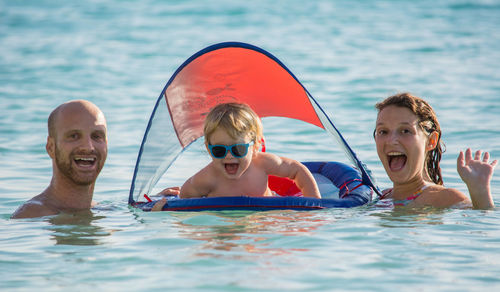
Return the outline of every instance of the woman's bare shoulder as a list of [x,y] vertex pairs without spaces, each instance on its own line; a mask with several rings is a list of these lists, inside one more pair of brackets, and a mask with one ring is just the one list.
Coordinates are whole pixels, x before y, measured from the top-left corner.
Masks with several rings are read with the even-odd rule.
[[466,204],[471,203],[469,199],[465,194],[458,190],[453,188],[448,188],[441,185],[432,185],[425,190],[421,199],[425,199],[426,203],[439,208],[439,207],[444,208],[454,206],[460,204]]

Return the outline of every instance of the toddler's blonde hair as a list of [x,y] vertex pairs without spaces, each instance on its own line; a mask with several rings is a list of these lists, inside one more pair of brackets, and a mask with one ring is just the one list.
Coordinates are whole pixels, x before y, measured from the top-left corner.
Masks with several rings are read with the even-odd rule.
[[261,141],[263,137],[263,129],[261,121],[257,114],[247,105],[242,103],[223,103],[215,106],[208,114],[204,123],[204,135],[206,144],[210,144],[210,138],[217,128],[221,127],[226,131],[231,138],[236,139],[249,136],[256,146],[260,146]]

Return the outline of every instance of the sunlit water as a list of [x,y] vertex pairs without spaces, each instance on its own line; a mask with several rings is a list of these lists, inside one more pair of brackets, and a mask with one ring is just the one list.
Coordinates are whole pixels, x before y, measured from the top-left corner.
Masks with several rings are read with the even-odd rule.
[[[456,155],[467,146],[487,150],[496,158],[500,158],[500,33],[500,1],[315,1],[14,1],[0,0],[0,193],[0,290],[5,291],[139,291],[143,290],[252,291],[323,291],[327,290],[386,291],[493,291],[500,288],[500,216],[498,210],[426,210],[403,211],[376,206],[309,212],[280,211],[268,212],[144,213],[127,206],[127,198],[139,145],[155,101],[169,77],[185,59],[206,46],[223,41],[243,41],[259,46],[275,55],[290,69],[327,111],[361,160],[368,165],[382,188],[391,186],[376,155],[372,134],[376,114],[373,105],[390,94],[407,90],[425,98],[437,109],[447,148],[442,164],[446,185],[468,192],[456,173]],[[105,112],[109,128],[109,157],[97,183],[94,197],[101,205],[89,213],[38,219],[9,220],[11,213],[26,200],[39,193],[48,185],[51,175],[51,162],[45,151],[46,119],[53,108],[64,101],[81,98],[91,100]],[[306,131],[299,139],[270,122],[267,126],[269,151],[303,160],[321,157],[320,141]],[[500,206],[500,180],[497,172],[491,181],[495,203]]]

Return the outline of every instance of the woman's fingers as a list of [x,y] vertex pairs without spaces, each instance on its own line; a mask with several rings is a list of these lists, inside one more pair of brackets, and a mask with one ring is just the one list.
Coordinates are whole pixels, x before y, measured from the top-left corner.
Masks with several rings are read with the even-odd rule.
[[475,160],[479,160],[481,159],[481,155],[482,151],[481,150],[477,150],[475,153],[474,161]]
[[465,160],[464,162],[465,156],[463,151],[460,151],[459,155],[457,159],[457,166],[462,167],[466,166],[465,165]]
[[468,148],[465,153],[465,164],[468,164],[472,159],[472,150],[469,148]]
[[489,152],[485,152],[483,158],[483,162],[488,163],[490,155],[489,156]]

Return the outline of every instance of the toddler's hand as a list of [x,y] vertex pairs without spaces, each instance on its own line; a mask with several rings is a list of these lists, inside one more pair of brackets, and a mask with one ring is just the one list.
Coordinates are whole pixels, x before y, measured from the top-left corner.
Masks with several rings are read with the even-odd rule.
[[166,198],[162,198],[162,199],[155,203],[156,204],[152,207],[151,211],[162,211],[162,209],[167,202]]
[[169,187],[163,190],[159,193],[156,195],[177,195],[177,197],[180,193],[180,187]]

